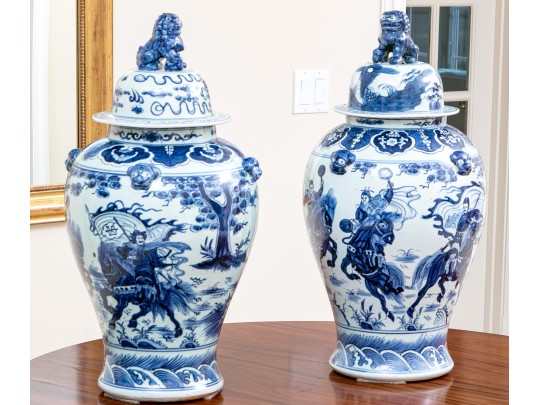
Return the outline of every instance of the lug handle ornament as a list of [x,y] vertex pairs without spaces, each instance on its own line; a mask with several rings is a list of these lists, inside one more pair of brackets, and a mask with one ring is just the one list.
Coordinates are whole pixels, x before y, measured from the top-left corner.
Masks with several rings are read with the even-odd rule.
[[457,173],[460,175],[466,176],[470,174],[472,170],[472,161],[470,156],[466,153],[462,151],[456,151],[451,154],[450,158],[452,162],[457,168]]
[[346,173],[346,167],[354,163],[356,158],[354,154],[346,150],[341,149],[332,153],[331,157],[331,161],[330,168],[331,172],[338,175],[342,175]]
[[73,166],[74,162],[79,154],[83,151],[79,148],[75,148],[70,151],[66,160],[65,161],[66,170],[70,173]]
[[250,175],[253,183],[257,181],[261,176],[262,174],[262,170],[260,169],[258,160],[253,157],[248,157],[243,160],[242,165],[243,169]]
[[150,164],[141,163],[130,167],[127,172],[131,180],[131,185],[133,189],[138,190],[148,190],[150,187],[153,180],[159,176],[160,172],[157,168]]

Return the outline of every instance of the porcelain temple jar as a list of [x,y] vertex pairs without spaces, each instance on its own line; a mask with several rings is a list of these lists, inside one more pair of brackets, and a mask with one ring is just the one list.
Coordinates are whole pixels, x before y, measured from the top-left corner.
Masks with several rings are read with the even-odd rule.
[[124,73],[115,87],[112,111],[95,114],[94,120],[109,125],[108,136],[89,145],[83,150],[73,150],[66,162],[68,173],[65,195],[67,226],[74,253],[95,308],[102,329],[105,349],[104,364],[98,383],[107,395],[125,401],[174,401],[210,397],[221,390],[224,383],[216,361],[218,338],[226,311],[242,273],[255,236],[258,207],[257,180],[261,174],[257,159],[247,157],[234,145],[216,136],[216,126],[229,121],[229,116],[213,112],[206,83],[198,73],[188,69],[179,52],[184,49],[180,35],[181,21],[173,14],[162,14],[156,21],[151,39],[137,53],[137,69]]
[[330,359],[331,366],[339,373],[359,379],[389,382],[424,380],[444,375],[454,367],[446,342],[448,325],[483,226],[485,202],[485,175],[480,157],[467,136],[447,123],[447,116],[458,113],[457,109],[444,105],[442,82],[437,72],[428,64],[417,61],[417,48],[410,37],[408,19],[405,13],[393,10],[382,13],[380,45],[373,53],[372,62],[360,66],[352,76],[348,103],[336,107],[336,111],[345,115],[345,122],[328,132],[312,153],[306,169],[304,188],[304,213],[312,248],[321,271],[334,316],[337,332],[336,348]]

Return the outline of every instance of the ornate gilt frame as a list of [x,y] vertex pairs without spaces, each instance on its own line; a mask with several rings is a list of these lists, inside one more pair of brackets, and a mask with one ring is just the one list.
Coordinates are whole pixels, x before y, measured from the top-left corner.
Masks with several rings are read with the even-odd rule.
[[[106,135],[106,127],[96,123],[91,119],[94,113],[111,109],[113,88],[113,75],[112,71],[113,61],[112,54],[113,0],[77,0],[77,58],[78,84],[78,147],[83,148],[88,144]],[[38,186],[30,188],[30,225],[65,221],[64,190],[64,184]]]

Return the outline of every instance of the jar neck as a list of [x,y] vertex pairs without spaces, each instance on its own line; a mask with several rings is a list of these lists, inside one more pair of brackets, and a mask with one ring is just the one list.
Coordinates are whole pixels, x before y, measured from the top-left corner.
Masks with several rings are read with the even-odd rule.
[[125,142],[136,143],[153,144],[157,143],[162,144],[192,144],[205,143],[216,139],[216,127],[212,126],[183,128],[136,128],[110,125],[108,136],[110,140]]
[[410,119],[411,118],[403,119],[371,118],[367,118],[352,116],[346,116],[346,122],[351,125],[366,127],[381,128],[418,128],[433,127],[445,124],[447,123],[447,117],[420,118]]

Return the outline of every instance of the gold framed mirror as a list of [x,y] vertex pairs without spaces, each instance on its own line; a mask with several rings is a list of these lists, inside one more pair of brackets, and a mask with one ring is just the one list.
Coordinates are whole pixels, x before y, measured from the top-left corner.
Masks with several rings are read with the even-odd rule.
[[[112,54],[113,0],[75,0],[77,4],[77,73],[78,125],[77,148],[83,148],[88,144],[106,135],[107,127],[96,123],[92,120],[92,115],[98,112],[111,109],[113,86],[113,58]],[[36,186],[30,188],[30,224],[36,224],[65,221],[64,192],[64,184],[58,184],[54,185]]]

